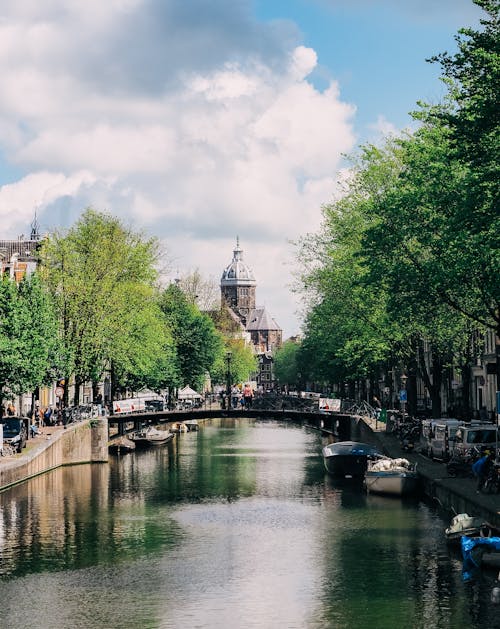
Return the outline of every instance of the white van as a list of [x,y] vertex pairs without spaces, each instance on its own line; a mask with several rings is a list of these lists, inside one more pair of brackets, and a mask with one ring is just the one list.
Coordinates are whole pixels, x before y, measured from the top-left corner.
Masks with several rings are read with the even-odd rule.
[[492,424],[479,424],[473,423],[470,425],[460,425],[457,430],[455,436],[454,454],[461,456],[469,456],[476,448],[481,454],[484,450],[489,449],[494,452],[499,439],[499,429]]
[[455,439],[457,431],[462,422],[456,419],[443,418],[432,420],[428,436],[427,454],[430,458],[445,461],[449,460],[455,444]]

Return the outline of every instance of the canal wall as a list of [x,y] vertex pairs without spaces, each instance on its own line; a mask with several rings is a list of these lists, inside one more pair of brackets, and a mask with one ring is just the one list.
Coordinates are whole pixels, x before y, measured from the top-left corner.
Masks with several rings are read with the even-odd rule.
[[0,458],[0,491],[33,477],[61,466],[108,461],[108,425],[107,418],[103,417],[73,424],[63,427],[46,427],[43,434],[29,440],[23,453],[7,458]]

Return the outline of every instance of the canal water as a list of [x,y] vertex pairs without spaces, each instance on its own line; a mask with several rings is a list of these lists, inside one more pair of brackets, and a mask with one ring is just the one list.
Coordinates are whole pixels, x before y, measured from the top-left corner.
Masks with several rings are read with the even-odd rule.
[[56,470],[0,494],[0,626],[4,628],[70,629],[81,628],[334,628],[338,629],[499,628],[499,608],[489,603],[494,574],[466,584],[462,580],[460,555],[448,549],[442,535],[446,523],[432,507],[421,502],[365,495],[360,486],[336,483],[324,471],[321,455],[322,439],[318,433],[295,424],[229,418],[209,421],[199,432],[179,435],[170,446],[113,458],[109,464],[75,466]]

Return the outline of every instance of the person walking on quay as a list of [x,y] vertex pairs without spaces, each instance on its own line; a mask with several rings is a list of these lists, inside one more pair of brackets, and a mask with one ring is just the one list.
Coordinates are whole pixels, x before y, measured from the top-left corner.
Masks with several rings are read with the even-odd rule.
[[245,403],[245,409],[250,409],[252,405],[253,397],[253,391],[250,385],[251,384],[246,383],[244,388],[243,391],[243,396]]
[[477,478],[477,492],[478,494],[481,490],[492,466],[493,466],[493,453],[489,451],[485,451],[484,456],[477,460],[472,466],[472,470],[474,474]]
[[7,408],[7,415],[10,416],[14,416],[16,411],[15,412],[15,408],[11,401],[8,405]]

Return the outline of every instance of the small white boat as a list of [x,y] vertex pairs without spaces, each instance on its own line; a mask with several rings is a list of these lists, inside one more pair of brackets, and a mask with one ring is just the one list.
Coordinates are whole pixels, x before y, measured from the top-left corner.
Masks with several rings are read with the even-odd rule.
[[184,433],[188,432],[188,427],[185,422],[175,422],[171,425],[170,429],[170,433]]
[[445,534],[447,541],[451,543],[455,542],[459,543],[462,536],[471,537],[491,537],[492,533],[491,527],[481,517],[471,516],[466,513],[460,513],[453,517],[449,527],[445,529]]
[[416,492],[418,485],[418,476],[415,466],[412,466],[408,460],[403,458],[392,459],[390,458],[383,458],[369,463],[365,475],[365,485],[368,493],[387,494],[387,495],[400,496],[411,494]]
[[199,427],[197,420],[187,420],[183,423],[187,428],[188,432],[193,432],[198,431]]
[[137,448],[146,448],[165,445],[174,439],[174,434],[166,431],[161,431],[152,426],[149,426],[138,431],[131,435],[131,439],[135,444]]

